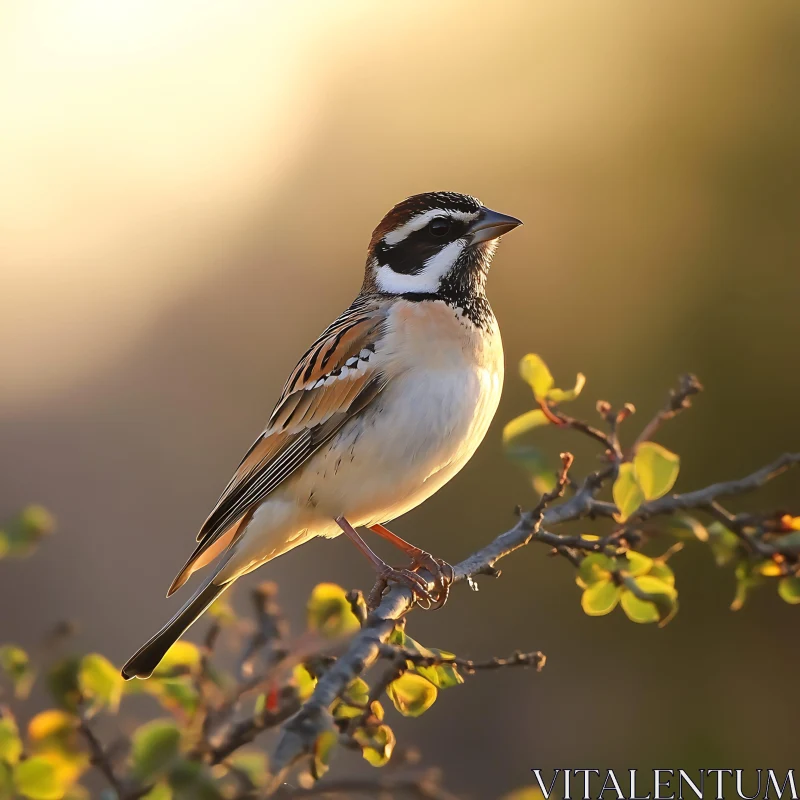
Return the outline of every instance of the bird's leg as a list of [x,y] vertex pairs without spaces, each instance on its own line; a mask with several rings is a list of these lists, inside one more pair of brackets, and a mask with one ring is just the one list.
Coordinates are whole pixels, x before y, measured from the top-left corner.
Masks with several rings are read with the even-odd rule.
[[373,608],[379,604],[382,593],[389,581],[394,581],[408,588],[416,600],[423,599],[427,601],[429,608],[433,604],[436,598],[428,591],[427,584],[422,577],[407,569],[397,569],[388,565],[372,550],[343,515],[334,520],[343,532],[372,564],[378,574],[378,579],[370,595],[369,604]]
[[444,605],[449,594],[449,589],[455,577],[454,569],[448,562],[434,557],[429,553],[417,547],[398,536],[382,525],[376,524],[368,528],[401,550],[409,556],[412,562],[411,569],[415,571],[420,568],[426,569],[433,575],[437,590],[437,601],[431,608],[439,608]]

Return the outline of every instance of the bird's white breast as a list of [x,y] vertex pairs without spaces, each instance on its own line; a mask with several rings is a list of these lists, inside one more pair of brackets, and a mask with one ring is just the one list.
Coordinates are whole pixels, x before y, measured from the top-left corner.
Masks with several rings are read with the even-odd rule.
[[303,488],[313,479],[315,510],[330,519],[342,514],[357,526],[392,520],[427,499],[465,465],[484,437],[498,405],[503,381],[503,356],[500,336],[495,322],[489,331],[481,331],[460,311],[441,301],[410,302],[403,300],[395,303],[388,317],[386,332],[375,352],[389,381],[380,396],[313,459],[313,473],[302,480]]

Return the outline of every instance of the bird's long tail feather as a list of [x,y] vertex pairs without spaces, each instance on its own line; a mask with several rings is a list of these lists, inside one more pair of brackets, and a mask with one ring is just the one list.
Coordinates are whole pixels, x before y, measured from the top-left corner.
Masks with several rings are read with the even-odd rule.
[[172,618],[168,623],[136,652],[122,668],[122,676],[127,680],[134,678],[148,678],[152,673],[169,649],[203,613],[222,592],[231,585],[232,581],[218,585],[212,580],[202,587]]

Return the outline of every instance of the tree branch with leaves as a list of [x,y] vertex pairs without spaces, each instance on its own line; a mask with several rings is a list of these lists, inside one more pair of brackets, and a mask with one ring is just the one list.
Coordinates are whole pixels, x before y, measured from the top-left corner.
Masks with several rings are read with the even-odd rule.
[[[510,668],[543,669],[546,656],[535,650],[476,660],[420,644],[406,632],[415,601],[407,588],[390,584],[369,610],[360,590],[347,592],[333,584],[318,584],[308,601],[306,631],[293,635],[280,609],[276,585],[267,582],[252,593],[252,615],[240,617],[223,598],[210,608],[210,621],[201,645],[178,641],[149,680],[123,683],[115,666],[97,653],[54,658],[44,675],[54,705],[22,724],[10,705],[27,696],[38,675],[26,651],[12,643],[0,647],[0,668],[6,677],[6,704],[0,707],[0,799],[21,796],[35,800],[82,800],[90,796],[84,781],[94,771],[106,786],[103,797],[121,800],[222,799],[366,796],[450,798],[435,770],[421,769],[415,749],[398,744],[384,705],[407,717],[418,717],[433,706],[440,691],[456,688],[475,673]],[[691,375],[683,376],[661,409],[637,431],[628,432],[635,409],[629,402],[618,409],[598,401],[596,422],[571,416],[565,408],[580,396],[586,380],[579,374],[572,389],[559,389],[542,358],[530,354],[521,361],[520,374],[533,392],[533,408],[504,427],[503,441],[508,456],[526,470],[540,499],[529,511],[519,511],[516,524],[454,566],[455,583],[473,587],[485,577],[500,577],[499,561],[532,542],[573,564],[583,610],[592,617],[608,614],[618,606],[633,622],[666,625],[678,611],[678,584],[670,559],[690,540],[710,546],[719,565],[733,567],[738,582],[732,609],[741,607],[750,589],[772,583],[786,603],[800,604],[800,518],[785,510],[732,513],[724,504],[729,497],[752,492],[800,462],[800,453],[788,453],[749,475],[674,494],[681,458],[653,440],[663,426],[688,408],[703,386]],[[582,473],[566,451],[553,469],[534,440],[543,425],[586,436],[599,447],[600,466]],[[25,557],[52,528],[52,520],[44,510],[31,507],[0,530],[0,557]],[[373,767],[395,766],[366,779],[326,778],[334,754],[341,748],[358,752]],[[124,724],[108,744],[99,732],[125,708],[137,703],[154,718],[127,734]],[[576,521],[607,520],[608,532],[562,533],[559,526]],[[652,542],[663,542],[658,556],[642,552]],[[434,577],[421,568],[418,573],[432,586]]]

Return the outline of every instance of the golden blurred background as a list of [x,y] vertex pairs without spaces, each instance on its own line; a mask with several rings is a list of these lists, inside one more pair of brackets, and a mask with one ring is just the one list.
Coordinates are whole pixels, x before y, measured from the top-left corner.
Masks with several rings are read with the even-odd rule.
[[[80,645],[123,661],[176,607],[162,595],[191,548],[196,530],[266,417],[296,357],[358,291],[368,236],[386,209],[409,194],[438,188],[466,192],[527,223],[500,247],[488,288],[504,336],[509,377],[497,421],[474,461],[440,494],[394,527],[440,556],[455,562],[511,524],[513,506],[536,502],[525,475],[503,458],[501,424],[531,405],[528,390],[515,376],[515,363],[527,350],[542,353],[563,385],[581,369],[589,383],[575,410],[591,417],[596,398],[633,402],[647,419],[683,370],[697,372],[708,390],[659,440],[684,456],[678,490],[741,475],[798,446],[800,245],[800,6],[793,0],[648,3],[607,2],[232,2],[101,0],[7,0],[0,7],[0,513],[37,500],[56,513],[60,531],[34,559],[0,569],[0,640],[27,644],[64,615],[81,621]],[[764,589],[738,614],[728,611],[734,581],[699,543],[675,558],[682,612],[665,630],[633,625],[617,613],[597,620],[583,615],[572,569],[533,547],[507,560],[501,581],[483,581],[479,595],[461,590],[438,615],[414,614],[409,631],[424,643],[476,658],[540,648],[549,656],[545,672],[479,676],[445,695],[423,719],[399,723],[398,736],[421,746],[426,762],[443,766],[451,789],[485,799],[530,781],[530,767],[796,767],[796,724],[789,711],[800,652],[797,612]],[[321,579],[368,588],[372,575],[345,540],[303,546],[251,578],[279,578],[284,604],[297,621],[311,587]],[[797,507],[799,475],[790,475],[735,508]],[[546,452],[575,451],[578,471],[594,468],[594,449],[569,433],[543,431],[539,437]],[[361,768],[343,754],[339,770]]]

